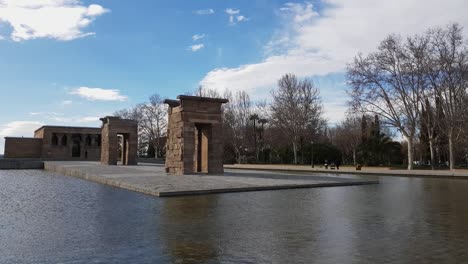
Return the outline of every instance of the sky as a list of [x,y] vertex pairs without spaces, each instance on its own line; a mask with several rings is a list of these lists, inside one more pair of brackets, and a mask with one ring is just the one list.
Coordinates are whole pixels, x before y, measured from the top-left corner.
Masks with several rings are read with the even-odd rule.
[[144,101],[155,92],[165,99],[196,90],[199,85],[222,92],[226,90],[248,92],[253,100],[269,100],[279,78],[286,73],[293,73],[302,78],[310,78],[320,90],[326,117],[331,125],[343,119],[347,106],[346,65],[359,53],[365,54],[375,50],[379,42],[389,34],[395,33],[404,36],[423,32],[431,27],[442,26],[455,22],[465,27],[464,34],[468,37],[468,3],[464,0],[333,0],[311,1],[250,0],[139,0],[0,0],[0,153],[3,153],[3,136],[33,136],[33,131],[43,125],[100,126],[99,118]]

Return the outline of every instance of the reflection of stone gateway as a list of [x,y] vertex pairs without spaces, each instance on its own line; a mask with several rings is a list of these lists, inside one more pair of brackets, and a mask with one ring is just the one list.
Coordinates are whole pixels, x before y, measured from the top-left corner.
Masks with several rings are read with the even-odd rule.
[[221,105],[229,101],[226,99],[220,99],[203,97],[178,95],[177,100],[165,100],[164,102],[169,105],[168,131],[166,157],[166,171],[170,173],[179,175],[199,172],[206,173],[223,173],[223,146]]

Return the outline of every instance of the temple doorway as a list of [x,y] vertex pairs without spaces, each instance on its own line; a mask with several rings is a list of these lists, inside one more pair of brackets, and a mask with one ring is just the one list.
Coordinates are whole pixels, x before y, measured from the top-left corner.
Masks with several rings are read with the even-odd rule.
[[211,136],[211,124],[195,124],[195,151],[194,156],[195,172],[205,173],[209,173],[209,144]]
[[118,153],[119,157],[118,160],[119,160],[121,165],[130,165],[128,164],[129,156],[129,139],[130,135],[128,134],[118,134],[118,142],[119,146],[118,148],[119,152]]
[[72,156],[73,158],[77,158],[81,157],[81,136],[79,135],[73,135],[72,140]]

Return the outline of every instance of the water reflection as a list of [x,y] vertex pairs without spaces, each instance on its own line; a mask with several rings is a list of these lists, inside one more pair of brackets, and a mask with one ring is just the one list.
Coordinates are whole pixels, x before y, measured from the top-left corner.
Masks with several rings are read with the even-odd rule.
[[218,229],[216,221],[217,201],[217,196],[211,195],[207,196],[187,197],[165,199],[160,212],[160,234],[161,238],[164,242],[165,251],[169,252],[173,259],[178,263],[214,263],[218,256],[218,247],[216,239],[216,235]]
[[461,180],[384,177],[379,185],[256,192],[172,198],[157,198],[69,177],[51,174],[41,171],[0,171],[0,263],[289,263],[464,263],[468,258],[468,191],[468,181]]

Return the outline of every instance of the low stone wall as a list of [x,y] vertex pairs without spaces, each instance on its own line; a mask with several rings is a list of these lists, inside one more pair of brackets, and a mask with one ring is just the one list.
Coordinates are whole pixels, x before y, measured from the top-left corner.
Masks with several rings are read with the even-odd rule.
[[5,158],[23,158],[28,159],[35,158],[39,158],[41,157],[43,141],[41,138],[31,138],[9,137],[5,137],[5,147],[4,154]]
[[138,163],[148,163],[161,164],[165,164],[165,159],[159,158],[158,159],[152,158],[139,158],[137,159]]
[[44,167],[44,162],[40,160],[34,159],[0,159],[0,170],[4,170],[23,169],[43,169]]

